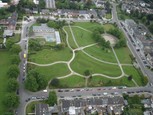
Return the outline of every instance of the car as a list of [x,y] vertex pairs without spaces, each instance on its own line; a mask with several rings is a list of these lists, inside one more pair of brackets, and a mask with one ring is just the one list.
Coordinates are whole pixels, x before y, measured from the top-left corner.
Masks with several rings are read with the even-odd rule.
[[72,92],[75,90],[73,89],[69,90]]
[[41,97],[36,97],[36,99],[41,99]]
[[69,90],[65,90],[65,92],[69,92]]
[[107,95],[109,93],[105,92],[104,91],[103,95]]
[[77,96],[73,96],[71,97],[75,97]]
[[42,91],[46,93],[47,91],[48,90],[44,90]]
[[64,98],[64,96],[60,96],[60,98]]
[[75,90],[78,91],[80,91],[80,89]]
[[96,96],[96,94],[92,94],[92,96]]
[[112,87],[112,89],[118,89],[116,87]]
[[30,101],[30,98],[29,98],[25,100],[26,102]]
[[59,89],[58,92],[63,92],[63,90]]
[[97,90],[101,90],[99,87]]
[[16,92],[17,95],[19,95],[19,89],[17,89]]
[[35,100],[37,98],[35,97],[31,97],[32,100]]
[[41,99],[45,99],[44,95],[43,97],[42,95]]
[[81,95],[78,95],[78,97],[81,97]]

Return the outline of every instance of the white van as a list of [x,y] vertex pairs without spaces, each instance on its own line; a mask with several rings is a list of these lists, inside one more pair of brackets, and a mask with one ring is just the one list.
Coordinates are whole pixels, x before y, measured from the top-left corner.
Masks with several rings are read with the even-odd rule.
[[47,92],[47,90],[43,90],[43,92]]

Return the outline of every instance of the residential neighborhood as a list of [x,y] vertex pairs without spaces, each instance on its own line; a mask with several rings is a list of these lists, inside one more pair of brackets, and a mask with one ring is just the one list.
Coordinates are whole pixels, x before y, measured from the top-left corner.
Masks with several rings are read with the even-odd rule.
[[0,64],[0,115],[152,115],[153,113],[153,6],[153,1],[149,0],[0,0],[0,55],[1,59]]

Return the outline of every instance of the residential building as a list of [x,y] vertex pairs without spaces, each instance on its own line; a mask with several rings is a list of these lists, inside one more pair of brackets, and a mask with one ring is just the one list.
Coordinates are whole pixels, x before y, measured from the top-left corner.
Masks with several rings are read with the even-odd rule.
[[0,0],[0,8],[5,7],[9,6],[8,5],[8,3],[4,3]]

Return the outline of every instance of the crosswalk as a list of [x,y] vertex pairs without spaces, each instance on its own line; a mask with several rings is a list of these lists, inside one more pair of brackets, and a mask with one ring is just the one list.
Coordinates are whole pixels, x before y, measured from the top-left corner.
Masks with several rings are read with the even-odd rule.
[[50,8],[55,9],[56,8],[55,4],[55,0],[45,0],[46,4],[46,8]]

